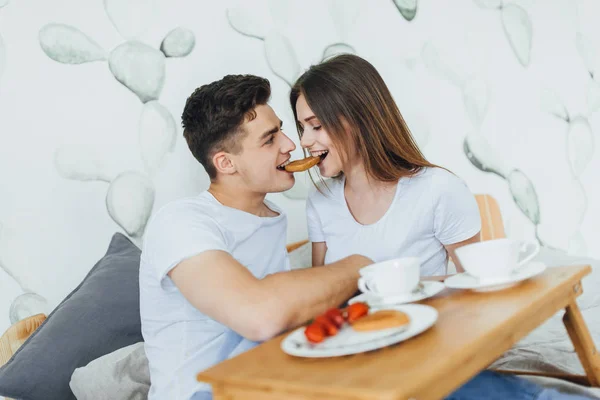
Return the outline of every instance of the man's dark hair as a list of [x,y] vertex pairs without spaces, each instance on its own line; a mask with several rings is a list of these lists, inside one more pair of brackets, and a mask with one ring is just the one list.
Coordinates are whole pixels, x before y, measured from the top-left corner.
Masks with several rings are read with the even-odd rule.
[[246,118],[251,121],[257,116],[254,110],[257,105],[265,105],[270,97],[271,92],[269,80],[252,75],[228,75],[219,80],[202,86],[196,89],[187,100],[182,115],[182,125],[184,129],[184,136],[193,155],[204,167],[211,180],[216,177],[216,169],[212,162],[213,155],[219,151],[226,151],[237,155],[241,150],[241,140],[245,136],[240,128]]

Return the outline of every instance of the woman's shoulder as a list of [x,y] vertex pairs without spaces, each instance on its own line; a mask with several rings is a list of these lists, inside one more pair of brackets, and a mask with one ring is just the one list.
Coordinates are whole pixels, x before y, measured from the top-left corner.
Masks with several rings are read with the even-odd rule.
[[458,176],[452,172],[444,168],[440,167],[425,167],[415,175],[415,178],[434,185],[447,185],[464,184],[464,181]]
[[412,179],[416,185],[421,186],[423,190],[427,190],[435,197],[444,195],[455,192],[469,191],[467,184],[464,180],[452,172],[442,167],[426,167],[417,173]]

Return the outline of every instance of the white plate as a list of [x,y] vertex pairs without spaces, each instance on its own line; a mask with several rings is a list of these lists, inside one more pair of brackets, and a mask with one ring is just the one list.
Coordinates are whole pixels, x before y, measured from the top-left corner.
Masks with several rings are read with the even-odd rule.
[[450,288],[461,289],[469,289],[481,292],[494,291],[500,290],[514,286],[520,282],[540,274],[547,268],[545,264],[541,262],[530,262],[508,276],[492,280],[481,281],[477,278],[465,273],[457,274],[445,280],[445,285]]
[[397,305],[415,302],[426,299],[435,295],[442,291],[445,287],[444,283],[435,281],[421,281],[422,287],[423,288],[408,295],[402,295],[398,296],[394,295],[379,296],[368,293],[363,293],[350,299],[347,304],[352,304],[356,302],[366,302],[371,307],[382,307],[392,305]]
[[434,325],[438,317],[438,313],[435,308],[424,305],[402,305],[386,307],[392,309],[404,312],[409,316],[410,322],[407,326],[369,332],[356,332],[346,323],[335,336],[326,338],[323,342],[316,344],[309,343],[304,334],[305,327],[299,328],[288,335],[281,343],[281,347],[284,352],[293,356],[317,358],[342,356],[370,351],[398,343],[418,335]]

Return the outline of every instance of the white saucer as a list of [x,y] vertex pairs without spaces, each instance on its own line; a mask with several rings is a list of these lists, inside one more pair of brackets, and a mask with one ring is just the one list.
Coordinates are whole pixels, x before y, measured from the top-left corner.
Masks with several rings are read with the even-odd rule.
[[391,306],[386,308],[405,312],[410,317],[410,323],[406,326],[368,332],[359,332],[354,330],[346,323],[335,336],[326,338],[323,342],[316,344],[309,343],[304,334],[305,327],[298,328],[283,339],[280,346],[284,352],[293,356],[317,358],[342,356],[370,351],[401,342],[413,337],[425,331],[435,324],[438,318],[438,313],[436,309],[430,306],[413,304],[409,305]]
[[445,285],[450,288],[459,289],[469,289],[480,292],[495,291],[500,290],[514,286],[520,282],[540,274],[547,268],[545,264],[541,262],[531,262],[517,270],[510,275],[492,280],[487,280],[483,281],[466,273],[459,273],[445,280]]
[[431,297],[442,291],[445,287],[444,283],[436,281],[422,281],[420,290],[415,291],[409,294],[395,295],[387,295],[385,296],[377,295],[367,292],[351,298],[347,303],[350,304],[357,302],[366,302],[371,307],[375,307],[380,308],[386,306],[403,304],[415,302]]

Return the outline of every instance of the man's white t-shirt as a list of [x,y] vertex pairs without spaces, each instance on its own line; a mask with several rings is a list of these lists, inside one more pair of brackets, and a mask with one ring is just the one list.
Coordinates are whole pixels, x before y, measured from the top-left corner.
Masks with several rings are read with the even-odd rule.
[[229,253],[259,279],[273,273],[290,270],[286,246],[287,217],[272,203],[265,201],[267,207],[280,214],[275,217],[260,217],[222,205],[207,191],[197,196],[175,201],[161,208],[151,219],[146,230],[140,263],[140,305],[142,332],[145,342],[145,349],[149,362],[151,381],[149,400],[163,399],[187,400],[197,391],[210,391],[210,386],[196,381],[197,373],[216,364],[251,348],[257,344],[242,337],[227,327],[206,316],[188,302],[167,274],[181,261],[209,250],[221,250]]
[[344,178],[326,180],[326,187],[321,184],[321,192],[314,190],[307,201],[308,234],[310,242],[326,242],[327,248],[325,264],[334,262],[351,254],[360,254],[379,262],[400,257],[418,257],[421,261],[421,276],[442,275],[446,273],[448,258],[444,245],[452,244],[471,238],[481,230],[481,221],[478,207],[474,196],[462,180],[450,172],[441,168],[425,168],[412,177],[401,178],[398,183],[394,199],[389,208],[382,218],[373,224],[363,225],[357,222],[350,212],[344,196]]

